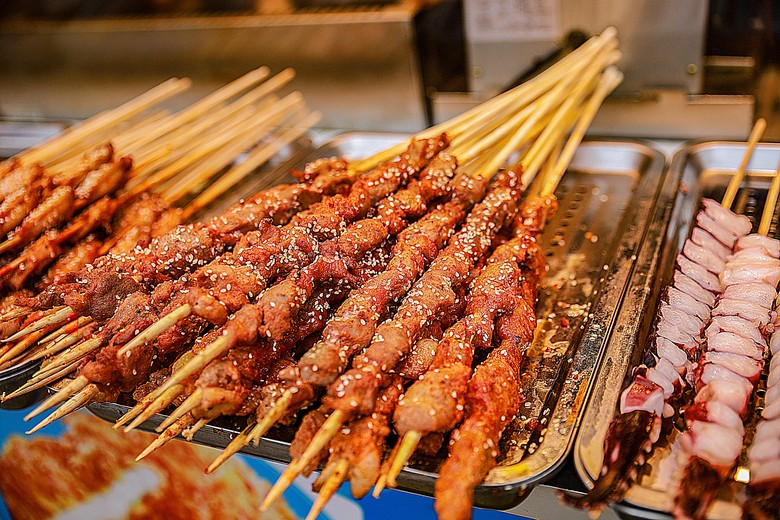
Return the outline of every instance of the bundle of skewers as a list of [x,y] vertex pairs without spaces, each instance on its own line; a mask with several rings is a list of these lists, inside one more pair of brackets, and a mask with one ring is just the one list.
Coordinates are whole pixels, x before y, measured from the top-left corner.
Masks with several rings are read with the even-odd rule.
[[[670,512],[675,518],[706,519],[720,492],[739,485],[744,518],[759,519],[777,518],[780,514],[780,466],[778,462],[778,419],[776,362],[772,356],[777,349],[777,307],[780,278],[780,241],[768,236],[780,189],[780,164],[769,188],[756,234],[751,219],[730,211],[752,154],[766,123],[759,119],[749,139],[746,154],[726,190],[721,203],[704,198],[693,228],[676,259],[671,281],[663,292],[653,329],[643,354],[644,363],[633,370],[633,377],[621,395],[618,412],[610,424],[605,438],[603,466],[591,490],[584,496],[563,498],[570,504],[595,512],[620,499],[641,476],[645,462],[652,457],[655,447],[677,430],[672,442],[679,444],[678,484],[669,493],[674,497]],[[757,415],[761,415],[752,440],[747,434]],[[769,377],[764,389],[761,376],[769,366]]]
[[209,423],[225,416],[244,418],[246,426],[207,471],[281,424],[295,425],[296,433],[289,450],[293,461],[264,500],[267,508],[299,474],[323,468],[314,488],[320,493],[309,516],[313,519],[345,480],[356,497],[396,484],[397,477],[414,453],[449,452],[436,485],[436,509],[441,518],[469,518],[474,490],[498,461],[500,436],[519,409],[523,392],[520,376],[536,329],[536,292],[547,267],[538,238],[557,207],[554,192],[599,106],[623,78],[612,65],[620,58],[613,29],[591,40],[532,80],[406,142],[362,160],[319,158],[298,172],[301,183],[272,187],[212,218],[156,237],[131,256],[102,256],[67,282],[52,285],[25,301],[29,308],[47,315],[16,334],[17,341],[43,328],[62,327],[68,315],[91,320],[93,331],[78,337],[66,333],[68,347],[52,352],[39,372],[15,396],[46,384],[59,390],[29,414],[30,418],[59,405],[32,432],[90,403],[123,400],[136,403],[116,424],[131,429],[166,411],[158,439],[139,455],[139,459],[179,435],[190,439]]
[[[46,357],[52,352],[42,347],[72,332],[90,334],[95,322],[86,316],[69,315],[64,330],[57,319],[28,335],[24,325],[38,320],[22,302],[38,291],[72,281],[81,269],[102,257],[125,255],[125,262],[131,262],[134,248],[171,231],[223,195],[229,189],[303,134],[317,121],[317,113],[310,113],[298,92],[279,99],[274,93],[294,78],[291,68],[269,79],[269,68],[263,67],[249,73],[173,115],[156,107],[189,87],[189,80],[170,80],[123,105],[84,122],[53,139],[4,162],[0,168],[0,219],[5,240],[0,245],[3,254],[0,275],[3,314],[0,370]],[[248,156],[240,165],[233,164],[242,153]],[[68,342],[59,344],[53,351],[64,348]]]

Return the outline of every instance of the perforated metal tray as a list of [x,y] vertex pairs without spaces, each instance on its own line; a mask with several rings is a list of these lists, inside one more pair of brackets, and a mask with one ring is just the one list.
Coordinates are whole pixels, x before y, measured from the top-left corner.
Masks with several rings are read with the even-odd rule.
[[[529,362],[525,368],[525,400],[521,414],[505,433],[501,461],[475,493],[475,505],[500,509],[512,507],[522,500],[530,486],[551,477],[562,464],[569,452],[598,363],[599,354],[612,330],[616,309],[623,297],[636,262],[636,254],[645,234],[663,182],[665,161],[663,155],[642,143],[625,141],[587,141],[580,147],[558,191],[560,210],[544,231],[543,241],[550,270],[543,285],[537,315],[540,323],[537,338],[529,352]],[[397,135],[345,134],[324,145],[307,159],[335,155],[357,158],[367,156],[405,138]],[[399,488],[431,495],[442,457],[415,460],[398,478]],[[248,446],[244,452],[279,461],[289,461],[287,449],[293,430],[275,430],[256,447]],[[225,447],[244,424],[227,420],[204,427],[193,440],[215,447]],[[116,420],[128,407],[116,404],[97,404],[90,407],[93,412],[108,420]],[[154,428],[164,416],[156,416],[143,427]]]
[[[689,234],[702,198],[722,199],[726,187],[741,161],[745,151],[745,143],[704,142],[689,145],[675,155],[649,231],[638,258],[638,262],[612,336],[609,342],[573,453],[576,469],[583,481],[590,486],[599,471],[603,457],[603,443],[607,428],[616,412],[620,394],[628,381],[632,367],[638,363],[651,328],[660,295],[673,273],[674,259]],[[614,508],[624,514],[639,518],[668,518],[682,470],[677,461],[678,431],[673,428],[668,445],[660,443],[645,466],[647,472],[641,479]],[[755,222],[760,218],[769,186],[780,157],[780,145],[762,144],[757,147],[748,166],[748,172],[732,209],[748,216]],[[724,490],[710,511],[711,518],[741,518],[741,511],[735,500],[741,485],[733,481]],[[760,388],[751,415],[746,422],[748,437],[762,404]],[[778,222],[775,214],[769,235],[778,236]]]

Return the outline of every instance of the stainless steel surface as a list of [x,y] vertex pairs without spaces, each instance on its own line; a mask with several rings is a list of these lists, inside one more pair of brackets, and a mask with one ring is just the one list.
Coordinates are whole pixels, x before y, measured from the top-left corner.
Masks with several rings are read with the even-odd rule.
[[[663,177],[664,156],[648,147],[637,142],[591,141],[581,145],[559,189],[560,210],[546,228],[543,241],[550,269],[542,288],[537,316],[541,323],[525,368],[527,389],[521,414],[506,432],[501,463],[476,490],[475,505],[508,509],[522,500],[532,486],[552,476],[569,452],[601,350],[612,328],[613,310],[622,297],[635,263],[634,253],[641,241]],[[311,158],[341,154],[351,157],[362,157],[404,138],[396,135],[347,134],[320,148]],[[399,488],[432,495],[437,469],[443,459],[417,459],[398,478]],[[256,447],[248,446],[244,452],[280,461],[289,461],[287,447],[293,432],[289,429],[278,429]],[[241,421],[229,419],[216,425],[210,424],[196,434],[195,441],[223,448],[242,427]],[[117,419],[128,407],[116,404],[97,404],[90,407],[93,412],[109,420]],[[153,428],[163,419],[158,415],[142,427]]]
[[117,105],[174,75],[194,78],[193,90],[180,98],[182,104],[196,99],[249,70],[266,64],[276,72],[292,66],[298,73],[290,88],[302,90],[310,107],[324,112],[321,127],[414,132],[427,125],[413,24],[416,9],[402,4],[380,8],[302,12],[290,14],[176,18],[148,18],[102,19],[60,22],[25,22],[11,19],[0,23],[0,115],[28,118],[37,117],[81,119]]
[[[682,2],[670,0],[523,0],[514,2],[507,0],[466,0],[464,4],[470,91],[479,93],[493,92],[506,86],[521,72],[531,67],[536,60],[550,52],[569,31],[579,30],[594,34],[611,25],[618,29],[621,50],[624,56],[619,65],[626,77],[618,91],[637,93],[644,89],[656,87],[679,88],[686,93],[696,94],[701,92],[706,22],[709,0],[697,0]],[[539,30],[538,25],[546,25],[546,30]]]
[[[674,259],[689,233],[702,196],[720,200],[745,151],[745,143],[706,142],[691,145],[676,153],[648,234],[639,253],[637,267],[620,311],[614,334],[609,342],[573,453],[577,471],[584,482],[590,485],[600,469],[603,456],[603,443],[607,428],[616,411],[620,394],[630,375],[630,369],[638,362],[649,334],[660,294],[673,273]],[[677,462],[677,430],[673,429],[668,445],[660,444],[646,464],[649,471],[627,494],[624,501],[614,506],[618,511],[642,518],[667,518],[682,471]],[[764,199],[780,155],[780,145],[761,144],[756,149],[748,168],[749,173],[735,201],[734,209],[756,220],[763,210]],[[710,513],[711,518],[741,518],[741,511],[734,501],[741,485],[733,481],[714,505]],[[777,216],[775,216],[769,235],[777,236]],[[748,417],[747,425],[756,418]]]

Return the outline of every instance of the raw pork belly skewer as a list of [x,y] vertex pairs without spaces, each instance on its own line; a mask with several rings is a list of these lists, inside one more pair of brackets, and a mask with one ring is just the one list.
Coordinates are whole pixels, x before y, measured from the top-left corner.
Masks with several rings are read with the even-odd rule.
[[[585,496],[561,496],[564,501],[576,507],[596,511],[621,498],[631,485],[660,436],[662,423],[679,413],[678,401],[694,379],[692,369],[698,363],[705,337],[703,331],[712,318],[711,332],[722,331],[734,334],[751,328],[749,322],[726,315],[710,316],[721,290],[719,277],[735,247],[749,233],[752,227],[747,217],[737,215],[728,209],[742,180],[754,144],[760,137],[760,126],[751,135],[751,143],[740,167],[730,183],[722,205],[710,199],[703,199],[701,208],[696,218],[697,223],[676,259],[676,267],[670,284],[664,292],[652,334],[645,348],[644,363],[633,370],[633,379],[621,396],[619,413],[609,426],[604,443],[605,460],[593,487]],[[753,335],[758,341],[761,335]]]
[[[688,457],[675,500],[674,516],[680,518],[703,519],[716,495],[728,476],[741,453],[745,434],[743,420],[747,415],[757,382],[762,372],[767,344],[764,333],[775,321],[774,305],[777,295],[776,288],[780,280],[780,241],[766,237],[776,201],[776,192],[780,185],[780,177],[776,176],[766,204],[759,232],[743,238],[737,242],[734,255],[730,256],[720,277],[723,292],[712,312],[713,321],[705,331],[706,342],[694,374],[697,393],[693,404],[685,410],[687,429],[680,439],[683,451]],[[751,333],[723,330],[715,319],[719,317],[741,320],[755,331]]]

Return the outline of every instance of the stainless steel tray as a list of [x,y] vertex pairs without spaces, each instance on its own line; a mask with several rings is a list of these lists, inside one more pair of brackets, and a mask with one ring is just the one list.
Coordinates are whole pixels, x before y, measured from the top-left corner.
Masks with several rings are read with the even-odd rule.
[[[662,185],[665,160],[662,154],[641,143],[625,141],[587,141],[580,147],[558,191],[560,210],[544,231],[543,242],[550,271],[543,285],[537,315],[541,324],[526,367],[526,394],[522,414],[507,430],[502,446],[502,460],[475,493],[475,506],[504,509],[514,506],[526,495],[529,487],[551,477],[564,461],[571,448],[593,377],[598,367],[599,354],[612,330],[615,314],[633,272],[637,252],[645,234]],[[308,158],[342,155],[352,158],[363,157],[403,140],[405,136],[374,134],[346,134],[327,143]],[[431,495],[442,458],[417,459],[398,477],[399,488]],[[294,431],[281,429],[272,432],[258,447],[248,446],[244,452],[279,461],[289,461],[287,446]],[[194,440],[215,447],[225,447],[244,424],[229,419],[215,425],[211,423],[196,434]],[[114,420],[127,410],[126,406],[115,404],[97,404],[90,407],[93,412],[108,420]],[[143,426],[152,429],[164,418],[157,415]]]
[[[620,394],[630,376],[631,368],[639,362],[651,328],[660,295],[673,273],[674,259],[690,232],[701,199],[706,196],[721,201],[728,183],[741,161],[745,151],[745,143],[717,142],[692,143],[676,154],[673,160],[645,241],[639,254],[636,268],[623,303],[588,405],[573,453],[575,467],[581,479],[590,487],[599,471],[603,457],[603,442],[609,424],[616,412]],[[667,446],[659,444],[646,465],[648,471],[614,508],[624,514],[640,518],[668,518],[682,470],[677,463],[677,430],[673,429]],[[733,210],[750,216],[755,223],[763,211],[765,197],[780,156],[780,144],[762,144],[757,147],[748,167],[748,173],[735,201]],[[712,518],[741,518],[741,512],[734,499],[741,486],[733,481],[715,503],[710,512]],[[778,221],[774,216],[769,236],[777,236]],[[760,407],[760,398],[753,409]],[[750,416],[748,424],[756,418]]]

